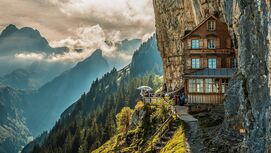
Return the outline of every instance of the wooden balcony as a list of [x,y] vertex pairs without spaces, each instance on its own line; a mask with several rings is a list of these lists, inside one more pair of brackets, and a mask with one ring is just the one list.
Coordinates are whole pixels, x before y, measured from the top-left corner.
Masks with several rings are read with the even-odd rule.
[[233,54],[235,53],[234,49],[188,49],[188,52],[186,53],[191,54]]
[[223,104],[224,100],[224,94],[218,93],[214,93],[212,94],[188,94],[188,98],[187,100],[188,104]]

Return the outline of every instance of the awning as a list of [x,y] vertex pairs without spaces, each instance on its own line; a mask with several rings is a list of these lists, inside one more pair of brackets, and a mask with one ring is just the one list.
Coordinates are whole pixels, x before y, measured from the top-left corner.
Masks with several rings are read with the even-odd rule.
[[197,71],[183,76],[186,78],[229,78],[233,77],[233,76],[236,71],[236,69],[234,68],[221,68],[213,69],[205,68],[207,69],[199,70]]

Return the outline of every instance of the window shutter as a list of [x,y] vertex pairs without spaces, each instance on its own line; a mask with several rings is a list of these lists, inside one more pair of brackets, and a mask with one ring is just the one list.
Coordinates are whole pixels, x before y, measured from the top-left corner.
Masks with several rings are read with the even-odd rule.
[[220,38],[216,38],[216,48],[220,48]]
[[218,57],[217,60],[217,68],[221,68],[221,57]]
[[231,68],[232,64],[231,66],[231,58],[227,58],[227,68]]
[[227,48],[231,48],[231,39],[229,38],[227,38]]
[[187,49],[191,49],[191,39],[188,39],[187,45]]
[[208,66],[208,59],[206,58],[202,58],[203,62],[202,68],[207,68]]
[[207,45],[207,39],[204,39],[204,48],[208,48]]
[[191,60],[193,59],[189,58],[186,60],[187,69],[191,69],[192,68],[191,65]]
[[199,43],[200,48],[204,48],[204,39],[200,39],[200,45]]

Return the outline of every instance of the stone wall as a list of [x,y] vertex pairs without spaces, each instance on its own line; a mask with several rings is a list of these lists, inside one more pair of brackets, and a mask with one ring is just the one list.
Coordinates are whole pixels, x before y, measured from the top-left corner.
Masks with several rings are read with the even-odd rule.
[[[182,45],[180,39],[186,30],[190,30],[194,26],[199,23],[202,19],[210,14],[216,14],[223,20],[227,22],[235,46],[238,50],[238,59],[239,67],[238,72],[230,84],[228,92],[226,95],[225,106],[225,118],[222,131],[230,131],[239,135],[240,128],[245,128],[244,138],[239,149],[240,152],[267,152],[270,142],[270,127],[269,123],[270,117],[270,97],[268,84],[269,72],[269,66],[268,57],[270,49],[270,0],[153,0],[156,23],[156,30],[158,45],[164,64],[164,82],[169,86],[178,88],[182,85],[183,81],[182,77],[183,71]],[[178,54],[178,58],[170,58]]]

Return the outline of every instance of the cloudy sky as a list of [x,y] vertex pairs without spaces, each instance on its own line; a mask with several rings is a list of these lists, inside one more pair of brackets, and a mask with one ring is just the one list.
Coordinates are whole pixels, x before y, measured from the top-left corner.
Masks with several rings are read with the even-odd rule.
[[50,42],[55,41],[59,41],[78,34],[78,29],[86,28],[88,29],[94,26],[100,26],[105,33],[118,33],[118,36],[122,38],[127,38],[142,37],[146,34],[154,32],[154,18],[152,4],[152,0],[0,0],[0,6],[1,10],[0,17],[0,29],[3,29],[7,25],[11,23],[20,27],[29,26],[38,29]]
[[[105,45],[105,40],[114,42],[122,40],[126,38],[130,39],[135,38],[141,38],[145,39],[151,36],[155,30],[154,25],[154,15],[152,3],[152,0],[0,0],[0,32],[9,24],[14,24],[18,27],[31,27],[40,31],[41,33],[50,43],[54,47],[66,46],[70,48],[75,48],[77,47],[85,49],[82,53],[72,52],[66,53],[65,55],[51,56],[38,55],[31,53],[26,55],[22,54],[15,56],[16,58],[42,60],[46,57],[50,57],[50,60],[66,60],[79,61],[89,56],[97,48],[101,48],[107,56],[116,56],[127,57],[123,55],[116,55],[115,48]],[[131,54],[127,59],[123,59],[128,61],[131,59]]]

